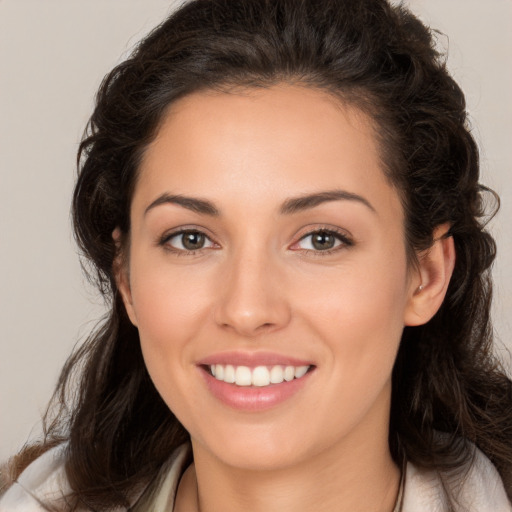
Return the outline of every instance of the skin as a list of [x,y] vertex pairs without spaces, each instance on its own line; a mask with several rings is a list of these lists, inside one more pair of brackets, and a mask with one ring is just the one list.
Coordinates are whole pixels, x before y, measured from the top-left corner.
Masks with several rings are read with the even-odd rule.
[[[395,502],[400,472],[389,454],[388,433],[392,369],[404,325],[418,325],[429,320],[443,300],[455,258],[451,239],[441,240],[411,268],[406,259],[403,212],[398,193],[384,176],[371,122],[364,114],[321,91],[283,84],[272,88],[225,93],[203,92],[185,97],[169,108],[156,137],[145,153],[132,202],[130,244],[118,269],[118,283],[131,321],[138,327],[146,366],[160,394],[191,435],[194,460],[181,481],[176,502],[176,511],[357,511],[392,511]],[[315,365],[305,385],[293,396],[264,412],[241,411],[225,405],[209,392],[197,361],[214,354],[235,350],[247,353],[270,352],[306,360]],[[304,210],[283,214],[280,210],[287,199],[338,189],[363,198],[325,201]],[[167,201],[149,208],[163,194],[178,194],[210,201],[220,213],[214,217]],[[308,232],[322,229],[336,230],[344,237],[330,253],[313,249]],[[168,237],[183,228],[199,230],[207,236],[205,247],[191,254],[180,249],[181,236]],[[438,236],[448,227],[440,226]]]

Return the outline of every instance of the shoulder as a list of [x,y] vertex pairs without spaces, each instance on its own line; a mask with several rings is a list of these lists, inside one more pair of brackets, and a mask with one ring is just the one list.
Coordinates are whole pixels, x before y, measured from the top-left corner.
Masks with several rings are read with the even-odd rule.
[[0,512],[31,511],[35,512],[49,510],[45,504],[57,505],[65,503],[65,498],[71,491],[65,472],[65,458],[66,444],[62,444],[47,451],[30,464],[0,499]]
[[[0,512],[41,512],[51,510],[68,510],[67,499],[71,494],[72,490],[67,477],[65,467],[67,445],[64,443],[47,451],[30,464],[0,499]],[[190,446],[186,444],[180,446],[176,449],[155,479],[139,497],[137,501],[130,509],[134,511],[159,510],[171,510],[179,479],[190,458]],[[80,508],[80,512],[90,512],[89,509]],[[125,509],[117,509],[110,512],[120,512]]]
[[185,443],[174,450],[170,457],[161,469],[154,481],[150,484],[131,508],[131,512],[145,512],[149,510],[164,510],[169,512],[173,512],[175,499],[179,482],[182,475],[186,468],[190,463],[192,458],[191,451],[191,447],[189,443]]
[[443,472],[419,468],[410,463],[407,464],[405,488],[404,492],[403,507],[404,512],[420,512],[427,510],[434,512],[445,512],[449,510],[469,512],[512,512],[512,506],[508,499],[503,483],[495,467],[483,453],[475,447],[474,456],[464,467],[452,472]]

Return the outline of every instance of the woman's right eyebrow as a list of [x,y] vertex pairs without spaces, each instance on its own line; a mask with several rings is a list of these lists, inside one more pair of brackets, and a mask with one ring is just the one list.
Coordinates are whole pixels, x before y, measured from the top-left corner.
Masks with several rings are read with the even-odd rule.
[[152,209],[160,205],[167,204],[175,204],[200,214],[212,216],[219,216],[220,212],[210,201],[203,199],[185,196],[177,194],[172,194],[164,193],[151,203],[145,210],[144,215],[145,215]]

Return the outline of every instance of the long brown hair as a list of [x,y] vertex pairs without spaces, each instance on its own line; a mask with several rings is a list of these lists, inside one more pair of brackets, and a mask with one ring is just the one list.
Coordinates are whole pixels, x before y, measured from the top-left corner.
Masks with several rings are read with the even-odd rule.
[[[78,157],[79,175],[73,199],[74,230],[88,273],[105,297],[111,309],[102,324],[65,364],[46,422],[46,433],[42,450],[61,440],[68,440],[66,469],[77,503],[99,510],[128,504],[133,493],[156,474],[173,449],[189,438],[187,433],[157,393],[145,367],[136,329],[128,320],[113,277],[113,264],[117,251],[111,233],[118,226],[126,237],[130,229],[129,209],[141,156],[156,132],[168,104],[201,88],[225,90],[238,86],[266,87],[284,80],[326,90],[368,113],[377,125],[383,169],[400,194],[406,217],[405,230],[410,258],[431,246],[433,230],[441,224],[450,223],[458,258],[445,301],[436,316],[424,326],[405,328],[393,374],[390,447],[396,462],[404,458],[419,466],[441,470],[460,466],[471,457],[470,441],[482,450],[496,466],[511,493],[512,483],[512,384],[492,353],[492,330],[489,317],[492,287],[489,270],[495,256],[495,243],[485,229],[485,188],[479,184],[478,150],[468,128],[463,93],[447,71],[431,31],[402,6],[394,7],[384,0],[194,0],[186,3],[139,44],[130,58],[115,68],[103,81]],[[19,469],[35,457],[28,450],[18,457]]]

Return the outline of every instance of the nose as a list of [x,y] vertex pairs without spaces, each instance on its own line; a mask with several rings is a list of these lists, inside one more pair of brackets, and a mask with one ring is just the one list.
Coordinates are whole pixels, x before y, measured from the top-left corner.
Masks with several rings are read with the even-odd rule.
[[281,329],[289,323],[291,316],[290,306],[286,296],[287,289],[282,269],[272,259],[269,255],[258,254],[253,251],[250,255],[239,254],[226,263],[226,267],[222,275],[218,291],[214,314],[216,323],[224,329],[231,330],[246,338],[252,338],[264,333],[272,332]]

